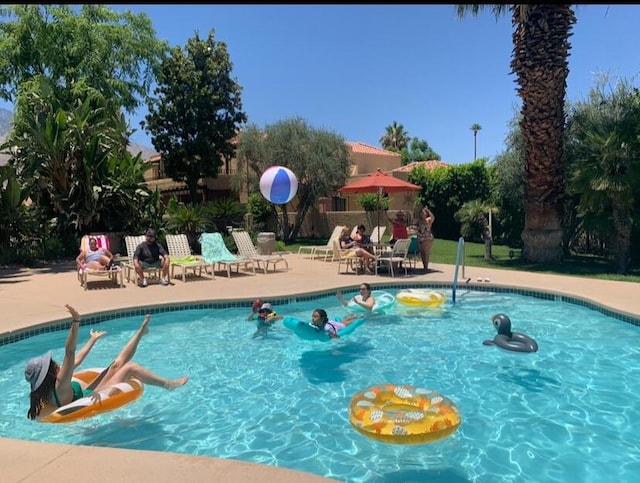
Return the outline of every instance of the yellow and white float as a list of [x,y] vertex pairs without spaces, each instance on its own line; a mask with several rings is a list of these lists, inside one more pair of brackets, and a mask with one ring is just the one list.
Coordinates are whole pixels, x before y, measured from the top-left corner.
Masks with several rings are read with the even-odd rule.
[[406,289],[399,292],[396,296],[396,301],[406,306],[417,307],[435,307],[441,305],[446,301],[446,297],[443,293],[435,291],[431,291],[420,289]]
[[437,392],[408,385],[377,385],[354,394],[349,407],[349,419],[354,428],[367,437],[383,442],[401,444],[415,444],[435,442],[454,433],[461,424],[461,417],[455,403]]
[[[117,409],[138,399],[142,396],[144,389],[143,383],[137,379],[131,378],[126,382],[114,384],[96,391],[91,395],[80,398],[49,413],[39,418],[39,422],[54,423],[66,423],[88,418]],[[81,371],[73,375],[72,380],[79,382],[84,391],[90,383],[96,379],[105,368],[93,368]]]

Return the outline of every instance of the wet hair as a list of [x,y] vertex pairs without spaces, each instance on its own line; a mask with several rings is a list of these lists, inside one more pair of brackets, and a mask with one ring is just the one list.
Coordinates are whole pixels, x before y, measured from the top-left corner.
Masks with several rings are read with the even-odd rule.
[[30,408],[27,415],[29,419],[34,420],[38,417],[43,407],[48,401],[52,392],[55,388],[55,385],[59,368],[58,364],[52,359],[50,362],[47,374],[42,384],[34,391],[30,393]]
[[315,309],[314,312],[317,312],[320,316],[320,320],[321,326],[319,327],[323,328],[328,322],[328,317],[327,312],[323,309]]
[[371,287],[369,283],[364,282],[360,284],[360,285],[365,287],[369,292],[371,291]]

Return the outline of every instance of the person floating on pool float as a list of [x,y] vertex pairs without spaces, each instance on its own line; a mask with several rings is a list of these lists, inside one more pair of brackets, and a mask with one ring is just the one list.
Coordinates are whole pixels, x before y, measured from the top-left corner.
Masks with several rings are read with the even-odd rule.
[[360,317],[357,315],[348,316],[340,321],[333,320],[329,321],[327,313],[324,309],[317,309],[313,311],[311,324],[318,330],[324,330],[332,338],[338,338],[340,337],[337,332],[343,329]]
[[275,321],[283,319],[283,316],[278,315],[273,309],[271,303],[263,303],[261,299],[256,299],[252,305],[252,312],[248,317],[248,321],[257,320],[257,329],[251,338],[255,338],[259,336],[266,337],[269,329]]
[[[370,284],[366,283],[361,283],[359,288],[360,294],[353,297],[351,301],[357,305],[371,312],[375,304],[375,299],[371,293],[371,288]],[[337,291],[336,295],[338,299],[342,304],[343,306],[347,306],[350,301],[345,300],[343,295],[341,291]]]
[[183,385],[189,380],[187,376],[176,379],[165,379],[155,374],[131,360],[143,335],[147,334],[151,316],[147,314],[140,328],[110,365],[83,391],[79,383],[72,381],[73,372],[84,360],[98,339],[107,332],[91,330],[90,339],[76,355],[80,317],[79,313],[67,303],[66,308],[72,316],[72,320],[68,337],[65,346],[65,354],[61,367],[51,358],[51,352],[29,360],[25,369],[25,377],[31,388],[28,418],[34,420],[45,410],[45,414],[101,389],[127,380],[133,376],[143,383],[162,387],[171,390]]
[[491,321],[498,333],[493,340],[485,340],[482,345],[495,345],[503,349],[518,352],[535,352],[539,349],[536,341],[527,335],[520,333],[511,331],[511,322],[509,317],[505,314],[500,313],[492,316]]

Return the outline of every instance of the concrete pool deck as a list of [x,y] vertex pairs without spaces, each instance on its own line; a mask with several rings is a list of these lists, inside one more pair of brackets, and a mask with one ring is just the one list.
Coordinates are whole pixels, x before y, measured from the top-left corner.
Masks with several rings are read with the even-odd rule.
[[[101,312],[159,305],[218,300],[252,299],[258,297],[271,299],[312,292],[325,292],[343,288],[352,290],[365,281],[375,285],[424,283],[451,284],[455,267],[450,265],[432,264],[430,273],[405,276],[337,274],[337,263],[301,258],[296,254],[287,254],[289,269],[286,273],[279,264],[277,273],[233,274],[229,280],[223,272],[216,272],[215,280],[205,277],[189,277],[185,284],[177,277],[169,287],[153,284],[143,290],[128,282],[123,289],[97,277],[89,277],[89,291],[79,286],[72,262],[33,269],[0,269],[0,294],[4,315],[0,321],[0,338],[53,321],[69,319],[63,305],[70,302],[84,316]],[[311,474],[234,460],[158,452],[32,442],[0,437],[0,461],[2,465],[2,482],[83,482],[88,480],[101,481],[167,481],[284,482],[316,482],[332,480]],[[524,272],[466,267],[464,279],[459,273],[459,291],[476,287],[487,290],[491,287],[515,288],[568,296],[600,305],[635,318],[640,318],[639,284]],[[28,386],[25,381],[25,418],[27,409]],[[487,320],[487,334],[493,331]],[[491,280],[487,282],[477,282],[478,278]]]

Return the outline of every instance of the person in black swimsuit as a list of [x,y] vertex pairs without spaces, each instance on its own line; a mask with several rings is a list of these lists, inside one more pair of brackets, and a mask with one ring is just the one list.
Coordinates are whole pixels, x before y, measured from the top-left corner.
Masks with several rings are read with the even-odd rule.
[[72,316],[72,320],[68,337],[65,346],[65,354],[61,367],[51,358],[51,352],[29,360],[25,369],[25,378],[31,385],[30,408],[27,415],[29,419],[37,419],[44,410],[43,416],[62,406],[66,405],[93,392],[120,382],[125,382],[133,376],[143,383],[163,387],[171,390],[183,385],[189,380],[187,376],[172,380],[163,378],[155,374],[131,360],[143,335],[147,333],[151,316],[147,314],[140,328],[110,365],[87,387],[88,391],[83,392],[79,384],[72,382],[73,372],[84,360],[98,339],[107,332],[91,330],[90,339],[76,355],[80,317],[79,313],[67,303],[66,308]]

